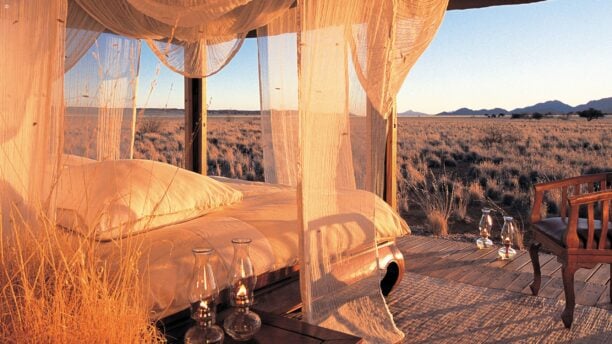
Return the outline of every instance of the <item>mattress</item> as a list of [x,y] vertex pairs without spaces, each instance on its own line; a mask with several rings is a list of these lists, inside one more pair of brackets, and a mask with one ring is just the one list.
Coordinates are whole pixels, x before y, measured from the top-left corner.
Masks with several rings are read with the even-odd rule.
[[[252,238],[250,253],[257,275],[298,264],[298,226],[296,190],[290,187],[220,178],[215,178],[243,192],[243,201],[222,208],[198,218],[164,227],[124,239],[137,244],[142,254],[139,268],[145,279],[152,318],[158,319],[189,307],[187,291],[192,274],[193,258],[191,251],[192,247],[213,247],[217,253],[212,262],[220,289],[227,286],[227,271],[233,255],[232,238],[243,237]],[[385,202],[364,191],[346,191],[338,194],[340,207],[334,219],[333,244],[334,250],[348,254],[372,247],[375,235],[378,242],[387,241],[409,233],[409,227]],[[115,260],[119,250],[115,242],[100,243],[101,255],[104,259]],[[370,219],[372,214],[363,214],[363,199],[375,200],[374,225]]]

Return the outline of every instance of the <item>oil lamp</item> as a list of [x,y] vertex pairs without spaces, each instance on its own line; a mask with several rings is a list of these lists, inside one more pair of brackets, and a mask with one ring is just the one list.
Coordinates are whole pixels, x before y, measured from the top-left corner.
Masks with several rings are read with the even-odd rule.
[[492,242],[489,238],[491,234],[493,223],[489,208],[482,208],[482,215],[479,224],[479,233],[481,237],[476,241],[477,247],[480,249],[491,247],[494,246]]
[[513,259],[516,254],[516,250],[512,248],[512,244],[515,240],[516,236],[516,228],[512,217],[508,216],[504,216],[504,224],[502,228],[501,235],[501,239],[504,246],[499,249],[498,252],[499,255],[502,260],[506,260]]
[[230,275],[230,302],[235,307],[233,311],[224,321],[223,326],[228,335],[238,341],[246,341],[252,338],[259,330],[261,326],[261,318],[249,309],[254,300],[253,292],[256,284],[256,277],[251,259],[249,255],[249,249],[250,239],[233,239],[234,255],[231,266]]
[[210,248],[194,248],[192,251],[195,258],[195,262],[192,280],[190,284],[189,296],[189,300],[191,304],[191,317],[197,323],[185,333],[185,343],[193,344],[200,343],[223,343],[224,337],[223,330],[217,325],[215,325],[216,311],[216,304],[218,297],[218,290],[210,260],[214,250]]

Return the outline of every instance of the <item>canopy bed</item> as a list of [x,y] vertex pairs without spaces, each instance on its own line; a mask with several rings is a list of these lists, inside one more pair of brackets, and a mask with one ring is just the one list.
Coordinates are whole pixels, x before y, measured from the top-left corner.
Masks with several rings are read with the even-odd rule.
[[[304,315],[307,322],[358,335],[371,342],[398,342],[404,335],[395,327],[379,288],[381,267],[404,264],[392,241],[409,230],[395,212],[396,94],[413,64],[431,41],[447,8],[448,0],[107,0],[6,0],[1,10],[0,67],[0,176],[2,229],[11,228],[16,212],[27,223],[36,224],[42,216],[69,230],[71,237],[97,241],[102,261],[111,269],[126,242],[138,240],[143,250],[143,275],[151,277],[153,319],[184,308],[179,288],[154,279],[168,276],[178,284],[190,263],[180,251],[204,242],[216,247],[223,261],[229,238],[246,234],[255,240],[259,273],[265,274],[299,265],[300,289]],[[262,134],[266,185],[209,178],[162,164],[132,160],[138,115],[135,107],[141,41],[147,43],[163,64],[186,77],[185,168],[198,172],[206,171],[205,77],[218,72],[231,60],[247,36],[258,37]],[[450,9],[491,5],[486,1],[451,1]]]
[[[57,184],[57,223],[69,233],[67,240],[77,241],[73,232],[96,241],[98,257],[103,268],[113,271],[115,262],[121,261],[119,246],[137,245],[142,254],[138,268],[146,272],[152,319],[159,319],[189,308],[189,303],[186,286],[191,277],[193,260],[191,247],[213,247],[218,254],[215,269],[222,289],[227,285],[227,271],[232,258],[231,238],[246,237],[253,239],[251,251],[256,272],[260,277],[260,287],[268,287],[273,282],[290,277],[298,270],[299,250],[296,192],[294,186],[237,180],[220,177],[206,177],[163,163],[146,160],[124,160],[99,162],[65,154],[64,170]],[[325,222],[338,224],[342,230],[336,232],[337,257],[332,257],[333,261],[347,260],[364,269],[376,269],[371,263],[375,255],[369,243],[374,240],[371,233],[362,229],[368,221],[358,205],[369,193],[361,190],[341,190],[339,196],[341,206],[336,214]],[[379,267],[385,270],[392,264],[403,264],[400,253],[393,244],[394,238],[410,233],[407,224],[382,199],[377,199],[376,238],[380,252]],[[400,276],[395,276],[385,286],[387,293]],[[348,284],[354,276],[348,273],[339,277]]]

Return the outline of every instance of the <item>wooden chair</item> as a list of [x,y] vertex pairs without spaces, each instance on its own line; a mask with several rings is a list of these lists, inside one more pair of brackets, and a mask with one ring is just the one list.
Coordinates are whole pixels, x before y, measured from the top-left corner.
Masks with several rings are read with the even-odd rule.
[[[574,274],[577,269],[584,268],[592,268],[599,263],[612,264],[612,224],[610,222],[610,206],[612,198],[612,173],[591,174],[552,182],[535,185],[535,197],[531,215],[531,226],[533,237],[530,252],[534,273],[534,280],[530,287],[534,296],[538,294],[541,283],[541,273],[538,255],[539,248],[543,246],[557,256],[558,261],[562,264],[562,276],[566,301],[566,305],[561,317],[566,328],[570,328],[572,323],[575,304],[574,283]],[[545,193],[555,190],[561,191],[560,213],[558,217],[541,218],[541,209]],[[579,218],[580,209],[586,207],[587,218]],[[600,210],[600,217],[595,215],[597,206]],[[612,278],[612,265],[609,271]],[[612,286],[610,292],[612,300]]]

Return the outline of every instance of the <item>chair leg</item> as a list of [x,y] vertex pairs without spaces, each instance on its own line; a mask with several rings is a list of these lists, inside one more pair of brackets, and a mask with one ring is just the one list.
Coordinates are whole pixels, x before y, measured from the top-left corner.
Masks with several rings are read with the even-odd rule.
[[566,303],[565,308],[561,316],[563,322],[566,328],[570,328],[572,324],[573,320],[573,316],[575,305],[574,280],[574,275],[576,268],[572,265],[569,264],[562,267],[562,276],[564,288]]
[[533,295],[538,295],[539,290],[541,285],[541,272],[538,252],[541,245],[535,241],[531,243],[529,251],[533,267],[534,275],[534,279],[530,287]]
[[[610,303],[612,303],[612,283],[611,281],[609,289],[610,295]],[[609,264],[610,270],[610,278],[612,282],[612,264]]]

